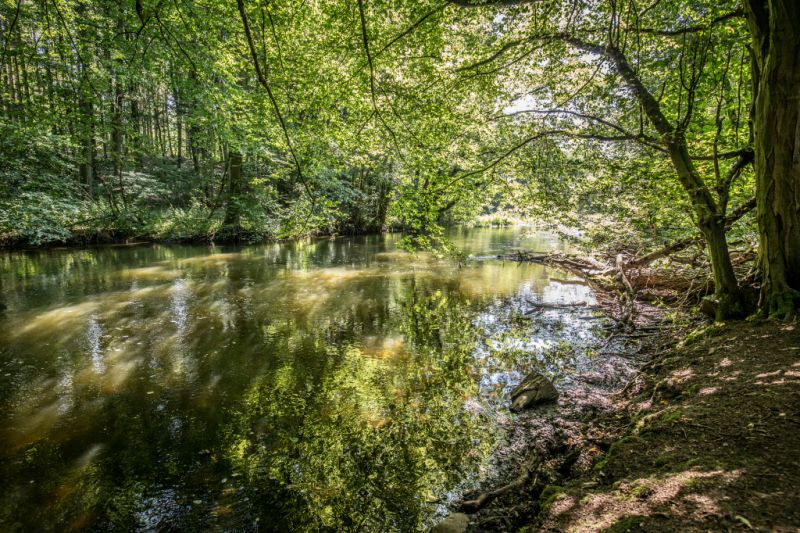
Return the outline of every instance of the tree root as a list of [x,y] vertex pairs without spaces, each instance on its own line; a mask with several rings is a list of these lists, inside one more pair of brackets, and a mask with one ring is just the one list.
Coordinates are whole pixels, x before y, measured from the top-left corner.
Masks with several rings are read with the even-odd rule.
[[[534,456],[534,460],[530,461],[523,469],[522,473],[512,482],[497,489],[483,493],[476,498],[462,502],[460,510],[467,513],[475,513],[500,496],[514,490],[520,489],[526,485],[533,474],[542,462],[537,456]],[[532,483],[536,484],[539,475],[535,475]]]

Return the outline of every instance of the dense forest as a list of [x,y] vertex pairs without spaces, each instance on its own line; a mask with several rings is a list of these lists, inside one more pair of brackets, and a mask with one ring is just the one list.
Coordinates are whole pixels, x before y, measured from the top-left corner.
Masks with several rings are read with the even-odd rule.
[[[480,215],[537,219],[572,231],[586,244],[660,255],[704,241],[715,287],[717,317],[743,316],[759,305],[768,315],[791,316],[800,301],[800,175],[797,152],[800,132],[800,5],[792,0],[681,1],[587,0],[315,1],[113,0],[5,0],[0,7],[0,162],[0,240],[7,245],[39,245],[133,239],[252,242],[298,236],[404,230],[409,246],[446,246],[442,228],[449,223],[474,221]],[[758,247],[759,297],[748,296],[731,261],[730,242]]]
[[0,0],[0,480],[0,531],[738,531],[795,531],[800,518],[800,0]]

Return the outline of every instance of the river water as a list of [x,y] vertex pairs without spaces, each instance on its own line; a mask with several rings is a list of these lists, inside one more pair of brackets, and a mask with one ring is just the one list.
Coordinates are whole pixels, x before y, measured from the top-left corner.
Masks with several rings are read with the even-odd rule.
[[325,239],[246,247],[145,245],[0,254],[0,286],[4,308],[0,314],[0,527],[4,531],[192,531],[417,530],[429,526],[457,493],[486,476],[491,457],[504,435],[497,421],[508,416],[508,392],[524,373],[537,368],[564,384],[589,359],[582,347],[593,337],[585,311],[532,310],[531,301],[593,303],[592,293],[567,273],[539,265],[501,261],[494,256],[518,249],[545,251],[565,248],[556,238],[524,228],[455,230],[449,236],[468,259],[460,261],[398,251],[396,235]]

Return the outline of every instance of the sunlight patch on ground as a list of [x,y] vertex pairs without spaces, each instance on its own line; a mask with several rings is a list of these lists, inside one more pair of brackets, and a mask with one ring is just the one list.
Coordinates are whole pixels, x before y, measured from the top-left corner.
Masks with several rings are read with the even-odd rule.
[[576,504],[573,497],[564,497],[554,503],[549,512],[549,516],[555,518],[570,511],[577,505],[581,507],[581,518],[566,525],[565,529],[569,531],[599,531],[610,527],[625,517],[639,516],[648,517],[660,512],[667,512],[672,515],[696,518],[719,512],[719,505],[712,497],[691,492],[694,485],[705,480],[712,480],[716,483],[732,483],[744,473],[740,470],[728,472],[721,470],[703,472],[690,470],[657,478],[646,478],[620,484],[616,490],[611,493],[591,493],[586,495]]
[[683,383],[691,379],[694,375],[694,370],[687,368],[674,371],[668,379],[674,383]]

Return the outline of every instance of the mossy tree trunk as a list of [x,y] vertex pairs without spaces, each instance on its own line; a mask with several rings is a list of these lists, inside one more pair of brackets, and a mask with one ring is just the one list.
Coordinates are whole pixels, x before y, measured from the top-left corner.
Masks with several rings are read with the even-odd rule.
[[788,318],[795,315],[800,304],[800,3],[796,0],[747,0],[746,5],[749,24],[753,40],[753,73],[756,83],[754,130],[755,134],[755,160],[757,215],[760,238],[759,258],[762,277],[762,291],[761,304],[764,313],[781,318]]
[[[601,51],[614,62],[618,72],[635,93],[645,114],[661,136],[677,176],[679,182],[688,196],[696,217],[696,222],[706,241],[715,284],[716,308],[716,319],[743,318],[749,312],[733,268],[726,237],[724,206],[715,200],[691,157],[683,128],[673,126],[662,110],[659,102],[650,92],[630,65],[622,51],[615,46],[609,46]],[[585,50],[585,44],[580,43]]]

